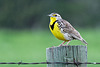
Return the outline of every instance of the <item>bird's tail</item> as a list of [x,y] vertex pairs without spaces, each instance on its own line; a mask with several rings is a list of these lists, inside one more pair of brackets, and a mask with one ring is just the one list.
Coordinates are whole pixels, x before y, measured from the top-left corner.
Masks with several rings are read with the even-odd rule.
[[85,44],[88,45],[88,44],[84,39],[80,40]]

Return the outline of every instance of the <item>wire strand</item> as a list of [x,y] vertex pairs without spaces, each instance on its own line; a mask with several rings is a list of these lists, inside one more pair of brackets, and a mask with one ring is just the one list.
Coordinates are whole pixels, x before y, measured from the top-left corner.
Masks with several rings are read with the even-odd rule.
[[27,63],[20,61],[22,62],[0,62],[0,64],[19,64],[17,65],[24,64],[73,64],[77,65],[84,64],[100,64],[100,63],[96,62],[83,62],[85,63],[77,62],[39,62]]

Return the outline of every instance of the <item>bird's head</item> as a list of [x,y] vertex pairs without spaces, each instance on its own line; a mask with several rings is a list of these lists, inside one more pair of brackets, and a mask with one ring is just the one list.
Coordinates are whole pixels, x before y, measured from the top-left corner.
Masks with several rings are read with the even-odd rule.
[[56,18],[57,20],[62,19],[61,16],[57,13],[52,13],[47,16],[50,16],[52,18]]

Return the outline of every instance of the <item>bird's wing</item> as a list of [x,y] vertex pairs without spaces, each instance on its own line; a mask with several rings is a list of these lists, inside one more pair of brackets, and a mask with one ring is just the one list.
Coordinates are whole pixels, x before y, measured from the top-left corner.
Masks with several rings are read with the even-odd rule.
[[61,22],[64,24],[62,25],[61,26],[61,27],[65,33],[67,33],[74,39],[76,39],[81,40],[82,38],[79,32],[67,21],[62,19]]

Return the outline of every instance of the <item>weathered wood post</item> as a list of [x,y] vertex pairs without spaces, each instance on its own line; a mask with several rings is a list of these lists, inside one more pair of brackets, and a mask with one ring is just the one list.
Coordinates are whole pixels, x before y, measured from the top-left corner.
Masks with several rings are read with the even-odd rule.
[[[87,62],[87,46],[79,45],[75,46],[65,46],[55,47],[47,48],[46,51],[47,62],[84,62],[82,63]],[[47,64],[47,67],[87,67],[87,65],[85,64],[81,64],[77,65],[73,64]]]

